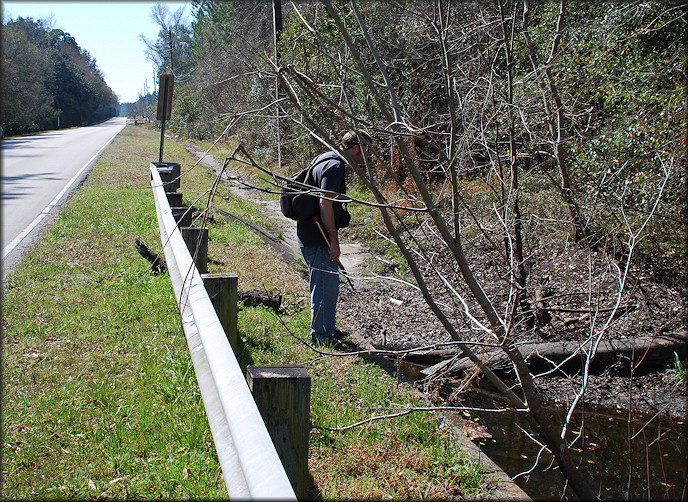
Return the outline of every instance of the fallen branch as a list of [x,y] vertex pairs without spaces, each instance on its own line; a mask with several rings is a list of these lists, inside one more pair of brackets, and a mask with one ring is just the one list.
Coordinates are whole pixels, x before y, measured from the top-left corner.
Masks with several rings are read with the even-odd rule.
[[150,269],[154,274],[158,274],[163,273],[167,271],[167,267],[164,259],[149,249],[144,242],[137,238],[136,238],[135,242],[135,246],[139,254],[151,263]]

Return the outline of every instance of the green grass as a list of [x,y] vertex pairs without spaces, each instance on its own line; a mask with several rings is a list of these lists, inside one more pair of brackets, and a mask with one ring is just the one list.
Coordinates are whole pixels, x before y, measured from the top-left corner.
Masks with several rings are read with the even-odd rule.
[[148,274],[148,264],[135,252],[134,239],[140,236],[150,247],[161,252],[153,201],[148,185],[148,158],[155,157],[155,137],[130,126],[115,140],[42,241],[7,279],[3,297],[3,497],[8,498],[84,498],[96,496],[149,498],[218,497],[226,494],[168,277]]
[[[3,294],[3,498],[224,498],[226,493],[168,276],[153,276],[134,248],[134,238],[142,238],[154,251],[161,253],[153,200],[148,185],[148,163],[157,153],[158,135],[143,128],[128,126],[117,138],[41,242],[8,277]],[[312,377],[310,470],[314,480],[314,496],[327,500],[347,498],[472,497],[488,495],[489,487],[482,484],[478,466],[465,458],[450,435],[431,413],[413,413],[399,418],[377,421],[345,431],[326,430],[419,404],[412,392],[366,360],[354,356],[322,357],[301,343],[308,331],[307,287],[297,272],[287,267],[241,224],[210,224],[209,258],[212,272],[238,272],[240,289],[266,290],[284,294],[282,318],[264,308],[244,308],[238,317],[241,342],[238,358],[243,367],[249,364],[304,364]],[[181,192],[192,200],[209,188],[213,178],[200,166],[183,176]],[[252,220],[256,212],[246,203],[216,198],[214,204]],[[167,141],[165,158],[182,163],[182,170],[193,163],[182,147]]]
[[668,378],[674,389],[678,390],[685,389],[688,385],[688,367],[680,359],[677,353],[675,351],[673,364],[667,371]]

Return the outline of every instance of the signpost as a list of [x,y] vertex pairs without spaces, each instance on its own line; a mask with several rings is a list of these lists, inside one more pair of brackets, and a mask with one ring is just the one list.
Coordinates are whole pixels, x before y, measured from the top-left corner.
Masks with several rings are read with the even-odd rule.
[[159,163],[163,163],[164,132],[165,134],[165,121],[170,119],[171,115],[173,89],[174,83],[174,75],[170,74],[161,74],[159,78],[160,84],[159,83],[158,103],[156,119],[161,121],[161,133],[159,159]]

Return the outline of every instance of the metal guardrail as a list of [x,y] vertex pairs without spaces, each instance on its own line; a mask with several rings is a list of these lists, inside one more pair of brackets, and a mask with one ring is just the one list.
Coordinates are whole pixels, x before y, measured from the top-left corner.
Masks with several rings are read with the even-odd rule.
[[183,326],[227,489],[230,498],[297,499],[259,412],[247,383],[204,286],[202,278],[194,263],[172,214],[157,166],[151,163],[151,184],[154,195],[162,243],[170,277],[179,307]]

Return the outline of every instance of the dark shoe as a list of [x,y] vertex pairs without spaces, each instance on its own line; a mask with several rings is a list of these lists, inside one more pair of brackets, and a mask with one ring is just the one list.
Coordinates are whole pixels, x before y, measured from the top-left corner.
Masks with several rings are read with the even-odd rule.
[[336,328],[332,336],[336,339],[340,340],[347,337],[348,335],[348,333],[342,331]]

